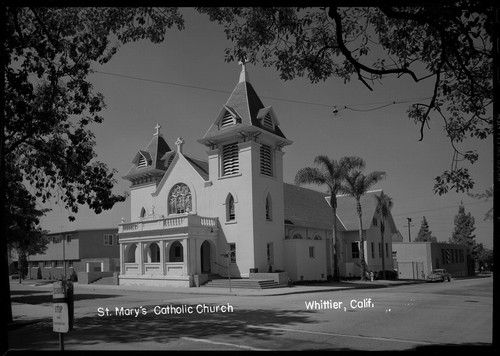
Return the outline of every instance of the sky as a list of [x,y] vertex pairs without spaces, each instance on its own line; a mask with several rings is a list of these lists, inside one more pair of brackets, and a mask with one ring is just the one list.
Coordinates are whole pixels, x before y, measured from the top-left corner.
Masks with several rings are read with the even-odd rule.
[[[314,158],[322,153],[333,159],[355,155],[366,161],[366,173],[376,170],[386,172],[386,178],[371,189],[381,189],[394,200],[392,216],[405,241],[416,238],[424,215],[433,235],[440,241],[447,242],[454,228],[454,219],[461,201],[475,219],[475,240],[493,248],[493,223],[483,218],[494,202],[475,199],[464,193],[450,192],[441,196],[433,193],[434,178],[451,167],[453,151],[443,129],[443,122],[434,118],[424,133],[424,138],[421,142],[419,128],[407,115],[408,102],[430,97],[433,83],[424,81],[418,84],[407,78],[388,78],[373,85],[373,92],[354,78],[348,83],[335,77],[313,85],[305,77],[283,82],[276,69],[247,64],[246,68],[249,80],[265,106],[272,106],[279,120],[281,131],[294,143],[284,148],[284,181],[291,184],[299,168],[314,166]],[[189,9],[183,9],[186,29],[170,29],[163,43],[158,44],[142,41],[123,46],[108,64],[93,66],[95,72],[91,78],[95,90],[104,95],[107,108],[102,113],[104,123],[91,127],[95,133],[97,159],[117,171],[114,192],[120,194],[129,190],[130,182],[121,178],[127,173],[138,150],[145,149],[153,136],[156,124],[161,124],[161,132],[171,149],[179,136],[186,142],[183,147],[185,154],[207,160],[206,147],[198,143],[216,118],[238,81],[241,68],[236,62],[224,62],[224,49],[231,46],[219,24],[209,22],[208,17]],[[51,232],[110,227],[117,227],[122,218],[130,222],[130,198],[97,215],[85,207],[81,208],[73,223],[68,220],[69,213],[54,201],[46,206],[53,210],[41,220],[41,227]],[[463,150],[477,150],[480,160],[473,165],[467,165],[476,183],[472,193],[481,193],[493,184],[493,137],[486,140],[467,140],[458,147]],[[325,192],[324,187],[308,187]],[[409,230],[407,217],[412,219]]]

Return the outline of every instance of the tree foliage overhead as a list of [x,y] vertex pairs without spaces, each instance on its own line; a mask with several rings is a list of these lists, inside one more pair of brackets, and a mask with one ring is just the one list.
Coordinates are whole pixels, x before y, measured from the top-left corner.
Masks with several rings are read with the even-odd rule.
[[105,106],[103,95],[94,91],[88,78],[92,71],[92,65],[103,64],[110,60],[121,44],[142,39],[148,39],[156,43],[163,41],[167,29],[173,26],[183,29],[183,20],[176,8],[80,8],[76,7],[60,8],[25,8],[7,7],[4,47],[6,55],[6,61],[3,69],[5,74],[4,131],[5,139],[3,155],[6,162],[12,162],[7,168],[14,170],[11,175],[15,175],[30,186],[30,192],[43,202],[53,199],[71,212],[70,220],[74,219],[73,214],[78,212],[78,206],[84,204],[97,213],[111,208],[115,203],[125,200],[124,195],[115,195],[112,191],[115,171],[96,159],[94,134],[90,130],[103,121],[101,113]]
[[[493,198],[494,195],[493,186],[487,188],[484,192],[480,193],[467,193],[467,195],[473,198],[478,199],[482,199],[486,202]],[[493,221],[493,207],[491,207],[486,213],[483,219],[485,221]]]
[[[94,90],[88,78],[92,71],[92,66],[108,62],[122,44],[143,39],[158,43],[164,40],[166,30],[174,26],[183,29],[183,19],[176,8],[136,8],[20,7],[4,6],[1,15],[3,48],[1,52],[4,106],[3,117],[0,121],[0,205],[10,220],[3,224],[2,239],[0,243],[0,274],[2,289],[0,296],[3,317],[0,326],[0,354],[8,350],[7,324],[12,320],[9,286],[6,235],[13,239],[18,223],[14,221],[20,212],[31,219],[44,211],[35,207],[36,212],[30,211],[33,201],[38,199],[44,202],[51,199],[72,213],[69,217],[72,221],[80,205],[85,204],[96,213],[112,208],[115,203],[123,201],[126,197],[112,193],[115,171],[102,162],[98,161],[94,150],[95,138],[91,130],[104,120],[100,113],[105,106],[103,96]],[[15,196],[19,192],[27,199],[9,200],[8,196]],[[14,180],[22,183],[25,187],[11,184]]]
[[259,61],[265,66],[275,67],[284,81],[306,76],[313,83],[336,77],[346,82],[356,77],[371,91],[374,83],[390,76],[408,77],[416,82],[431,81],[433,88],[428,100],[412,104],[408,109],[408,116],[419,126],[421,141],[424,136],[424,130],[431,120],[440,120],[454,150],[451,167],[435,179],[434,191],[440,195],[451,190],[462,192],[472,189],[474,182],[467,168],[459,165],[462,160],[473,164],[479,157],[476,151],[461,151],[459,143],[468,138],[486,139],[492,132],[492,118],[491,111],[493,96],[491,38],[494,18],[492,2],[475,0],[442,1],[428,6],[393,7],[389,1],[386,6],[363,8],[348,7],[308,8],[199,8],[200,12],[208,14],[210,20],[223,24],[228,39],[234,43],[233,47],[226,49],[226,61],[245,60],[255,63]]

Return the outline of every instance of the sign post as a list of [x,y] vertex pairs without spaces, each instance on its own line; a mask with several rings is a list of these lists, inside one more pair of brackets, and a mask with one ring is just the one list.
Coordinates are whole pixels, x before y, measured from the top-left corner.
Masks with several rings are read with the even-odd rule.
[[74,305],[73,290],[73,282],[64,280],[54,282],[53,287],[53,331],[59,333],[60,350],[64,352],[64,334],[72,330],[73,324]]

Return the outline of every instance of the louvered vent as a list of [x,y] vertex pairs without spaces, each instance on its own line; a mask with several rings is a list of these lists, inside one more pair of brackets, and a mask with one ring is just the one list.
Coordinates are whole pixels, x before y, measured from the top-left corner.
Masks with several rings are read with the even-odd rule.
[[270,146],[262,145],[260,149],[260,172],[265,175],[272,176],[272,161],[271,150]]
[[226,110],[220,124],[221,129],[222,127],[226,127],[234,124],[235,122],[235,120],[233,116],[227,111]]
[[223,147],[222,168],[222,174],[223,176],[235,174],[239,173],[239,164],[238,147],[238,143],[227,145]]
[[144,156],[141,156],[137,165],[137,168],[143,168],[147,166],[147,161]]
[[273,129],[273,121],[270,114],[269,113],[265,115],[262,122],[263,126],[268,128]]

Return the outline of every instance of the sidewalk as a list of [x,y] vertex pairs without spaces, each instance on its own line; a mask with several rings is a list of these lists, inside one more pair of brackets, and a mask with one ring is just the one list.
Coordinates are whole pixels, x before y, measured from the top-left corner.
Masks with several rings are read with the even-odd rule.
[[[185,294],[228,295],[237,296],[275,296],[293,294],[322,292],[329,291],[334,291],[350,289],[359,289],[382,288],[394,286],[421,283],[426,282],[422,280],[384,280],[366,281],[354,280],[352,281],[332,282],[328,283],[308,284],[287,286],[278,288],[262,289],[258,289],[228,288],[206,287],[166,287],[134,286],[112,285],[87,284],[74,283],[75,291],[79,289],[90,290],[96,290],[140,291],[159,292],[163,292]],[[34,287],[38,287],[44,290],[51,290],[54,281],[44,280],[25,280],[22,284]],[[15,283],[11,282],[11,285]]]

